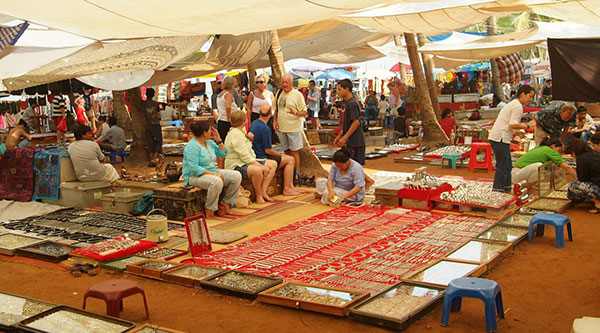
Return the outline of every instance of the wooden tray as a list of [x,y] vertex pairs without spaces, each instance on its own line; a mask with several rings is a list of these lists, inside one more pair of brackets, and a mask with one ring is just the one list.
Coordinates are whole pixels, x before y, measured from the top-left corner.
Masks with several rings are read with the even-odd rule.
[[[225,271],[221,273],[200,281],[201,286],[206,289],[213,290],[227,294],[249,299],[255,299],[260,292],[275,286],[283,282],[284,281],[280,278],[267,277],[243,272],[237,271]],[[230,274],[241,275],[254,280],[260,284],[252,288],[245,289],[226,285],[221,281]]]
[[509,242],[513,243],[513,246],[517,244],[521,241],[527,236],[528,228],[524,228],[508,226],[500,225],[494,225],[480,234],[474,239],[484,239],[498,241]]
[[471,263],[486,265],[486,270],[488,270],[509,254],[513,248],[512,244],[507,242],[501,242],[478,239],[474,239],[463,245],[463,246],[444,257],[444,260],[460,262]]
[[134,264],[136,263],[148,259],[145,257],[137,256],[135,255],[131,255],[133,256],[129,256],[121,258],[103,262],[99,263],[100,266],[106,269],[114,270],[119,271],[125,271],[127,267],[128,264]]
[[[43,241],[43,238],[34,237],[20,234],[12,233],[0,233],[0,254],[11,256],[15,255],[15,250],[18,248],[32,245]],[[20,238],[23,242],[23,244],[17,246],[11,247],[7,246],[3,248],[1,240],[6,237],[15,237]]]
[[561,213],[567,209],[571,205],[571,201],[569,200],[549,198],[539,198],[526,205],[527,208],[539,210],[545,210],[552,211],[557,213]]
[[[39,243],[34,244],[24,247],[16,249],[15,253],[19,255],[52,262],[60,262],[68,259],[69,253],[73,250],[78,248],[71,245],[61,244],[56,242],[50,241],[44,241]],[[42,248],[48,246],[60,247],[62,251],[60,255],[54,255],[43,251]]]
[[[350,307],[369,297],[369,293],[359,291],[318,286],[299,282],[292,281],[276,286],[262,292],[257,296],[260,302],[278,305],[333,315],[344,317],[348,312]],[[306,295],[313,294],[313,300],[306,299],[300,296],[300,292]],[[289,296],[280,295],[284,292],[293,294]],[[333,303],[326,303],[328,298]]]
[[[62,305],[53,308],[21,321],[17,327],[18,331],[23,332],[31,332],[42,333],[50,331],[37,328],[40,322],[49,320],[59,326],[64,323],[64,318],[53,318],[61,313],[68,316],[71,318],[84,318],[86,317],[99,323],[101,323],[102,327],[94,326],[94,330],[98,332],[109,333],[124,332],[136,326],[136,324],[132,322],[87,311]],[[52,330],[49,332],[67,332],[76,327],[69,326],[71,327],[57,328],[57,330]],[[80,331],[84,330],[93,331],[91,327],[84,327],[77,327]],[[71,325],[74,321],[70,320]],[[52,319],[46,319],[52,317]]]
[[515,213],[506,217],[499,221],[498,225],[501,225],[513,227],[527,228],[529,227],[529,223],[533,215],[519,213]]
[[[55,307],[56,305],[35,299],[12,294],[3,292],[0,292],[0,331],[8,331],[12,325],[18,324],[21,321],[35,315]],[[21,315],[14,315],[14,310],[19,307],[21,307]],[[9,306],[13,313],[9,315],[5,312]]]
[[[199,265],[191,264],[184,265],[165,270],[162,275],[162,278],[167,281],[187,286],[194,287],[200,287],[200,281],[204,279],[209,279],[218,274],[225,271],[222,269]],[[185,271],[193,271],[193,278],[190,274],[184,275],[183,272]]]
[[146,323],[142,325],[128,331],[126,332],[129,333],[185,333],[185,332],[173,329],[163,327],[158,325],[154,325]]
[[[180,264],[156,259],[148,259],[132,264],[127,264],[126,271],[130,273],[142,276],[158,279],[162,279],[162,273],[168,269],[169,269],[181,266]],[[166,266],[162,268],[153,268],[153,266]]]
[[[437,306],[442,303],[445,289],[441,287],[425,285],[407,281],[402,281],[369,299],[351,308],[349,316],[355,320],[375,325],[382,326],[394,329],[404,329],[433,310]],[[410,295],[406,294],[412,292]]]
[[408,281],[415,283],[435,286],[446,287],[447,285],[452,279],[469,276],[477,277],[486,272],[486,265],[472,263],[458,262],[446,260],[440,260],[421,269],[408,277]]
[[[151,259],[170,260],[184,255],[188,253],[188,251],[183,250],[175,249],[160,247],[154,247],[146,250],[135,253],[134,255]],[[145,254],[143,253],[154,249],[160,250],[165,249],[167,249],[176,252],[172,254],[164,257],[159,257],[153,256],[149,254]]]

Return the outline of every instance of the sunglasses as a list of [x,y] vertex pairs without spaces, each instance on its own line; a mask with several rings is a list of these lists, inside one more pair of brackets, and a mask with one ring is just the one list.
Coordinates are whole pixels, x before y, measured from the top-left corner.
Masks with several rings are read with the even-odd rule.
[[262,84],[265,82],[263,81],[257,81],[254,83],[258,84]]

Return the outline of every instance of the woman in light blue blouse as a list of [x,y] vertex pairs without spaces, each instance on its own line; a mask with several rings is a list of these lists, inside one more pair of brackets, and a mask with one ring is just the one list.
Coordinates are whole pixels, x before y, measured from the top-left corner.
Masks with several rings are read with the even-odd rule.
[[351,152],[347,147],[343,147],[333,154],[333,164],[330,169],[328,178],[319,178],[316,182],[316,187],[317,191],[314,196],[321,199],[322,204],[327,204],[334,199],[337,194],[343,201],[358,202],[362,202],[365,196],[365,174],[362,166],[357,162],[350,158]]
[[[229,213],[232,205],[237,201],[241,180],[241,176],[239,172],[232,170],[217,169],[215,165],[216,157],[225,157],[227,154],[227,150],[222,141],[217,130],[207,121],[192,124],[190,128],[195,138],[189,142],[184,149],[183,168],[183,174],[186,185],[193,185],[207,190],[207,199],[205,207],[206,219],[214,218],[217,209],[219,215],[224,215]],[[219,204],[219,197],[223,191],[223,201]]]

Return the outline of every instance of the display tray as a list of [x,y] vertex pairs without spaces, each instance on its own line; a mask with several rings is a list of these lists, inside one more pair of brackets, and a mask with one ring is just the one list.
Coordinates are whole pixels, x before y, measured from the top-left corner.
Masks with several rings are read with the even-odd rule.
[[523,227],[527,228],[529,227],[529,223],[532,217],[532,215],[519,213],[515,213],[501,220],[500,219],[499,225],[511,226],[514,227]]
[[66,332],[75,333],[94,332],[113,333],[124,332],[136,326],[135,323],[112,317],[62,305],[48,310],[21,321],[17,327],[18,331],[23,332],[36,332],[61,333]]
[[499,241],[510,242],[516,244],[521,241],[526,237],[529,228],[511,227],[512,226],[495,225],[478,235],[475,239],[483,239]]
[[204,279],[210,278],[224,271],[223,269],[215,268],[206,266],[191,264],[187,264],[182,266],[172,268],[167,270],[162,273],[162,278],[167,281],[183,285],[194,287],[200,286],[200,281]]
[[259,293],[283,282],[283,280],[279,278],[267,277],[243,272],[237,271],[226,271],[199,282],[203,288],[218,291],[227,294],[244,298],[255,299]]
[[148,259],[132,264],[127,264],[126,271],[129,273],[157,279],[162,279],[162,273],[168,269],[169,269],[181,266],[180,264],[156,259]]
[[43,239],[35,237],[29,236],[13,233],[2,233],[0,236],[0,254],[4,254],[6,255],[13,256],[17,248],[28,246],[41,242]]
[[158,325],[154,325],[146,323],[131,330],[127,331],[127,333],[185,333],[185,332],[173,329],[162,327]]
[[561,190],[552,190],[540,196],[543,198],[555,199],[570,200],[567,196],[567,191]]
[[178,257],[182,256],[188,253],[187,251],[177,249],[173,249],[164,247],[160,247],[152,247],[146,250],[135,253],[134,255],[148,258],[153,259],[171,260]]
[[457,262],[445,260],[441,260],[418,271],[407,279],[413,282],[420,282],[440,286],[447,286],[450,281],[456,278],[471,276],[477,277],[485,273],[486,269],[485,265],[470,263]]
[[294,308],[340,316],[345,316],[348,312],[349,308],[361,301],[369,297],[370,294],[365,292],[311,285],[304,283],[290,281],[261,292],[257,297],[260,302],[284,306]]
[[74,255],[89,257],[97,260],[100,262],[119,258],[133,254],[150,248],[156,246],[156,243],[149,241],[119,237],[114,239],[109,239],[86,247],[77,249],[71,252]]
[[430,198],[434,201],[449,204],[451,205],[464,206],[481,208],[490,209],[500,209],[507,206],[516,201],[515,197],[509,199],[505,202],[496,206],[488,205],[482,205],[473,203],[465,202],[458,202],[449,200],[441,199],[440,195],[439,194],[432,198]]
[[350,318],[367,323],[394,329],[404,329],[433,310],[437,306],[442,303],[445,290],[441,287],[424,285],[406,281],[402,281],[389,288],[366,301],[355,306],[350,309]]
[[512,249],[512,244],[505,242],[495,242],[480,240],[472,240],[445,257],[446,260],[458,261],[481,264],[485,264],[488,269],[492,267],[508,254],[509,254]]
[[71,245],[61,244],[56,242],[50,241],[44,241],[39,243],[16,249],[15,253],[19,255],[47,261],[56,262],[60,262],[68,259],[69,253],[73,250],[79,248]]
[[0,292],[0,331],[9,330],[10,326],[18,323],[23,320],[55,307],[55,305],[41,301],[25,297],[2,292]]
[[561,213],[568,208],[571,203],[571,200],[556,199],[546,198],[539,198],[526,205],[527,208],[537,210],[545,210],[554,212]]
[[134,264],[141,261],[149,259],[148,258],[135,255],[134,255],[126,257],[112,260],[103,262],[100,263],[100,266],[106,269],[108,269],[120,271],[125,271],[127,267],[128,264]]

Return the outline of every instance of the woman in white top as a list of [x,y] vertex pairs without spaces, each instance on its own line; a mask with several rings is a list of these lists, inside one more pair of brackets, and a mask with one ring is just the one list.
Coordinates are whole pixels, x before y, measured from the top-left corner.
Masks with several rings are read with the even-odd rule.
[[523,105],[530,104],[536,91],[529,85],[522,85],[517,92],[517,98],[502,108],[489,134],[488,138],[493,150],[496,160],[496,169],[493,186],[493,191],[510,191],[512,187],[512,181],[511,177],[512,165],[510,150],[510,143],[512,139],[514,130],[527,129],[530,125],[526,123],[521,123],[521,119],[523,112]]
[[254,120],[259,119],[260,113],[260,109],[262,105],[267,104],[271,107],[273,105],[274,97],[273,93],[265,88],[267,87],[268,77],[266,73],[262,73],[255,78],[255,84],[256,88],[249,94],[247,101],[247,105],[246,110],[252,112],[247,112],[247,120],[250,125]]
[[218,116],[217,129],[219,133],[220,138],[225,139],[229,130],[231,126],[231,112],[235,110],[239,110],[239,108],[235,102],[233,97],[232,92],[236,85],[236,81],[233,77],[225,76],[222,83],[222,90],[219,94],[217,98],[217,103]]

